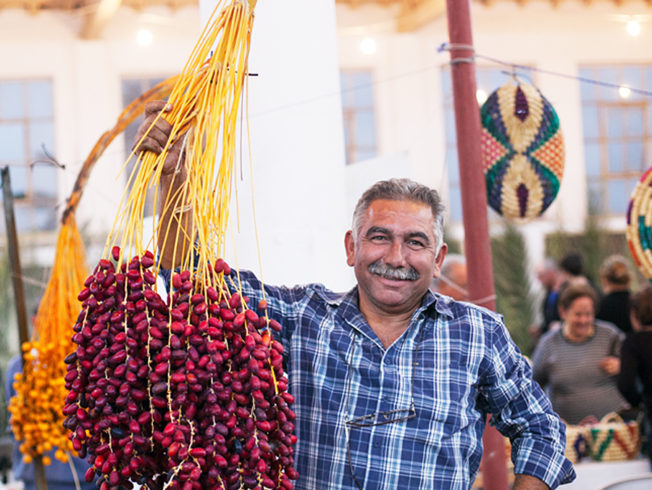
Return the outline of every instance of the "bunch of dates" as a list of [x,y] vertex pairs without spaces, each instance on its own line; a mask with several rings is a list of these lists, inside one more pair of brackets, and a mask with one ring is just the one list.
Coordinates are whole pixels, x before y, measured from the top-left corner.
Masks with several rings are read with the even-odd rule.
[[209,272],[219,286],[205,286],[189,271],[174,273],[171,279],[171,293],[165,301],[155,290],[154,258],[150,251],[116,268],[121,251],[114,246],[111,260],[101,259],[79,296],[83,308],[74,327],[73,341],[78,347],[67,358],[65,421],[74,449],[92,465],[85,476],[87,481],[96,481],[101,490],[133,488],[135,482],[147,489],[195,490],[208,489],[271,488],[292,489],[298,475],[293,465],[295,415],[290,407],[294,400],[287,390],[287,378],[283,372],[283,346],[270,335],[282,326],[266,317],[264,301],[257,306],[260,315],[248,307],[248,300],[226,286],[231,269],[221,260],[216,261]]

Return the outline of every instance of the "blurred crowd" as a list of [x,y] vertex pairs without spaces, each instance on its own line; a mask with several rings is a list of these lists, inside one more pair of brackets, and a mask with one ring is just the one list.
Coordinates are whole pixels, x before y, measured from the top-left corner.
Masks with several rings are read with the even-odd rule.
[[[606,257],[599,270],[599,284],[595,284],[585,273],[581,254],[569,253],[558,262],[547,260],[538,271],[537,276],[545,292],[541,307],[542,322],[532,330],[536,343],[532,358],[533,377],[547,392],[556,411],[569,424],[578,424],[589,419],[599,419],[612,412],[620,413],[624,419],[635,418],[642,422],[643,431],[651,435],[652,423],[652,286],[648,284],[632,293],[632,275],[627,259],[619,254]],[[648,450],[652,464],[652,451]]]
[[[534,346],[531,361],[533,377],[547,393],[555,410],[568,425],[600,420],[606,414],[617,413],[625,420],[638,419],[648,441],[652,441],[652,285],[647,284],[632,293],[633,276],[627,259],[619,254],[606,257],[599,270],[599,277],[596,282],[586,274],[583,257],[572,251],[556,261],[548,257],[537,269],[537,278],[543,290],[540,306],[540,323],[530,328]],[[439,278],[433,282],[432,290],[468,302],[466,263],[463,256],[455,255],[446,258]],[[652,451],[647,449],[652,466]]]
[[[537,272],[537,277],[545,292],[541,305],[541,323],[532,329],[536,345],[532,358],[533,377],[546,391],[556,412],[570,425],[597,420],[615,411],[625,420],[635,418],[642,422],[642,429],[651,441],[652,427],[652,287],[649,283],[632,293],[633,276],[627,259],[620,255],[610,255],[601,264],[597,284],[586,275],[581,254],[569,253],[558,262],[548,258]],[[652,455],[648,445],[648,454],[652,463]]]

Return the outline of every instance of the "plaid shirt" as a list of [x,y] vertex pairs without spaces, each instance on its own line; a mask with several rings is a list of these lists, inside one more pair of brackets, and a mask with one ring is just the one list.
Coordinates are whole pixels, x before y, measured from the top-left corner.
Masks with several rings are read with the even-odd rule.
[[[296,467],[300,474],[296,489],[356,489],[354,478],[364,489],[469,489],[476,477],[482,454],[481,440],[487,413],[493,414],[492,421],[502,433],[511,439],[515,473],[534,475],[553,488],[573,480],[575,475],[571,463],[564,457],[565,427],[536,383],[532,381],[530,368],[510,338],[500,316],[490,311],[428,292],[403,335],[386,350],[358,309],[357,287],[346,294],[334,294],[318,284],[292,288],[264,286],[269,314],[284,326],[281,337],[285,349],[290,392],[295,396],[296,428]],[[255,305],[261,298],[262,285],[253,274],[241,270],[242,291]]]
[[[298,438],[295,459],[300,478],[295,484],[296,489],[357,489],[356,481],[363,489],[469,489],[475,480],[481,460],[483,431],[487,414],[492,413],[492,423],[511,440],[515,473],[535,476],[552,488],[575,479],[575,473],[569,460],[564,457],[565,427],[538,385],[532,381],[530,368],[511,339],[499,315],[488,310],[427,292],[404,334],[386,350],[359,310],[357,287],[345,294],[336,294],[319,285],[290,288],[266,286],[264,290],[270,316],[282,324],[281,340],[285,348],[289,390],[295,397],[293,408],[297,415],[295,431]],[[241,289],[253,306],[262,298],[263,285],[252,273],[240,270]],[[169,271],[161,271],[161,275],[169,287]]]

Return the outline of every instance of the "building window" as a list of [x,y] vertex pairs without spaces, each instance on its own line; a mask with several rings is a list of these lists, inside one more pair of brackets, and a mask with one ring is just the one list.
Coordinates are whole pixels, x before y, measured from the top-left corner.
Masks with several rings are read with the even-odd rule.
[[377,146],[373,89],[373,76],[370,70],[343,70],[340,75],[341,79],[341,87],[346,157],[346,163],[350,164],[375,157],[377,153]]
[[[53,230],[57,228],[56,204],[57,196],[57,168],[49,162],[48,154],[54,156],[54,124],[52,94],[52,82],[48,80],[0,80],[0,166],[8,166],[14,198],[16,225],[19,232]],[[4,219],[0,227],[4,231]]]
[[[123,108],[126,108],[131,102],[142,94],[156,85],[166,79],[166,77],[156,77],[154,78],[123,79],[122,84],[122,102]],[[125,154],[125,160],[131,153],[132,147],[134,143],[138,127],[144,121],[144,114],[137,118],[124,130]],[[146,200],[144,213],[146,217],[154,214],[153,203],[153,193],[148,193]],[[136,157],[132,157],[128,163],[126,170],[126,180],[132,172],[136,161]]]
[[[450,68],[447,66],[442,69],[442,89],[446,148],[445,159],[449,190],[449,200],[448,205],[449,221],[453,223],[462,222],[463,218],[462,214],[461,193],[457,149],[455,119],[451,73]],[[491,93],[509,81],[511,77],[502,68],[476,67],[476,97],[480,107]]]
[[589,206],[592,211],[604,216],[625,214],[633,189],[650,162],[652,134],[652,105],[649,98],[630,90],[630,88],[652,90],[652,66],[638,65],[611,65],[607,66],[585,66],[580,69],[580,77],[613,84],[621,88],[616,88],[585,82],[581,84],[583,131]]

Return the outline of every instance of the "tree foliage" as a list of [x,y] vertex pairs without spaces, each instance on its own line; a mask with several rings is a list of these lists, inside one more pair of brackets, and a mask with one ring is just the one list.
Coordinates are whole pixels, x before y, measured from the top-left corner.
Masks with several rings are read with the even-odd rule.
[[532,340],[529,330],[534,318],[535,300],[531,290],[531,285],[528,267],[528,259],[524,239],[516,227],[511,224],[507,223],[503,234],[492,239],[492,254],[497,311],[504,316],[505,323],[513,339],[524,354],[529,355],[532,349]]

